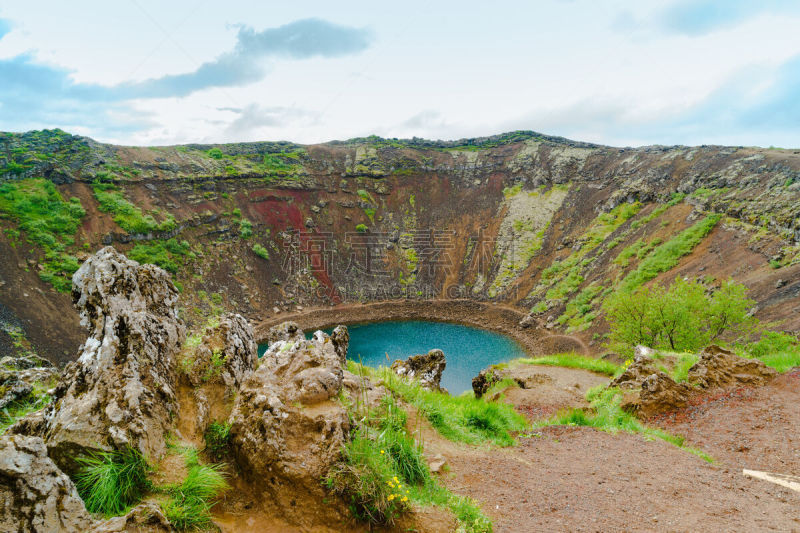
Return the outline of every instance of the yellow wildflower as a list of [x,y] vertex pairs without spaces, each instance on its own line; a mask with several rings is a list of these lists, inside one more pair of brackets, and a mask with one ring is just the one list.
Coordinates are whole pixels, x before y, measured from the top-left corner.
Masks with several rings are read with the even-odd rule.
[[392,501],[395,497],[395,496],[396,495],[393,494],[389,495],[387,499],[388,501]]

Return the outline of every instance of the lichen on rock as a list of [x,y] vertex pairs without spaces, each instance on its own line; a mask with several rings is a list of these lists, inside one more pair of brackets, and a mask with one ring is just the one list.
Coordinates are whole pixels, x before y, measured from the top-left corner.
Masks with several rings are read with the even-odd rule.
[[439,349],[432,349],[426,354],[414,355],[405,360],[397,360],[392,363],[391,368],[397,375],[415,379],[419,382],[422,387],[426,389],[439,391],[443,390],[440,385],[441,377],[446,365],[446,360],[444,352]]
[[[320,481],[338,459],[349,430],[349,421],[345,409],[337,399],[343,384],[342,362],[333,338],[318,330],[309,341],[300,332],[294,332],[290,339],[274,342],[262,357],[258,367],[242,384],[230,417],[233,455],[245,476],[259,481],[274,502],[278,511],[295,524],[310,524],[309,510],[296,503],[300,500],[317,501],[325,496]],[[332,508],[318,511],[334,512]]]
[[44,441],[38,437],[18,435],[8,435],[0,437],[0,530],[5,531],[30,532],[85,531],[92,523],[92,519],[86,510],[74,484],[55,464],[48,455]]
[[45,410],[42,433],[50,454],[61,468],[71,472],[75,468],[74,457],[87,451],[117,449],[130,445],[152,459],[159,457],[165,449],[165,433],[171,425],[171,417],[175,410],[175,355],[184,340],[185,329],[177,310],[178,293],[167,272],[153,265],[140,265],[110,247],[105,247],[88,259],[73,276],[73,300],[90,335],[81,348],[79,358],[66,367],[54,392],[54,402]]

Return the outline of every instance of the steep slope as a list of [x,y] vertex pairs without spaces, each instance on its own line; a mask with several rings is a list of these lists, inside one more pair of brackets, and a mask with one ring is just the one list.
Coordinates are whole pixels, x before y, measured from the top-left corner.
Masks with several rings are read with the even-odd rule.
[[67,295],[70,275],[93,250],[110,243],[136,260],[156,263],[172,272],[182,291],[183,314],[191,323],[215,307],[227,307],[253,318],[264,318],[278,308],[411,298],[468,299],[499,302],[532,314],[530,323],[575,334],[599,351],[605,330],[600,303],[613,290],[683,276],[703,278],[709,288],[730,277],[749,285],[761,319],[778,321],[780,329],[800,330],[800,151],[718,146],[611,148],[526,132],[451,142],[371,138],[304,146],[285,142],[159,147],[115,147],[56,130],[0,135],[0,330],[0,349],[13,352],[28,341],[56,363],[71,359],[82,338]]

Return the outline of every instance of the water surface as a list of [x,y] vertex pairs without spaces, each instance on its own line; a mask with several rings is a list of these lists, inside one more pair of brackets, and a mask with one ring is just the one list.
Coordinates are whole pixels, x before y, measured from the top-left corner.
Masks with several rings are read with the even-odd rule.
[[[388,321],[348,326],[350,337],[348,358],[372,367],[389,366],[395,359],[404,359],[412,355],[427,353],[431,349],[437,348],[444,351],[447,363],[442,379],[442,385],[455,395],[471,389],[471,379],[489,365],[528,355],[523,347],[511,338],[499,333],[468,326],[449,323],[421,321]],[[261,346],[260,354],[267,348]]]

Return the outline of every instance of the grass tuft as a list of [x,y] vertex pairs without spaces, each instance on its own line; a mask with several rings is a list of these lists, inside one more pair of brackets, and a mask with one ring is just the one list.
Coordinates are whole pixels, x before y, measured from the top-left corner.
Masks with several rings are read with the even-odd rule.
[[384,385],[397,396],[420,410],[439,433],[449,440],[471,444],[489,443],[501,446],[510,446],[516,443],[512,433],[525,430],[528,426],[527,419],[508,405],[488,402],[470,395],[454,396],[424,389],[415,381],[404,380],[385,367],[372,371],[383,380]]
[[220,460],[227,455],[230,443],[231,433],[231,424],[215,421],[209,425],[204,434],[204,438],[208,454],[216,460]]
[[144,456],[136,449],[130,447],[120,450],[94,453],[76,459],[81,467],[75,478],[76,486],[88,510],[93,513],[100,513],[107,517],[124,514],[131,506],[138,502],[151,485],[146,476],[151,469]]
[[200,463],[196,449],[187,447],[183,451],[188,469],[188,475],[182,483],[160,488],[160,491],[167,493],[170,498],[160,505],[166,517],[177,530],[188,530],[209,529],[213,524],[210,511],[216,497],[229,488],[223,469],[225,465],[221,464],[204,465]]

